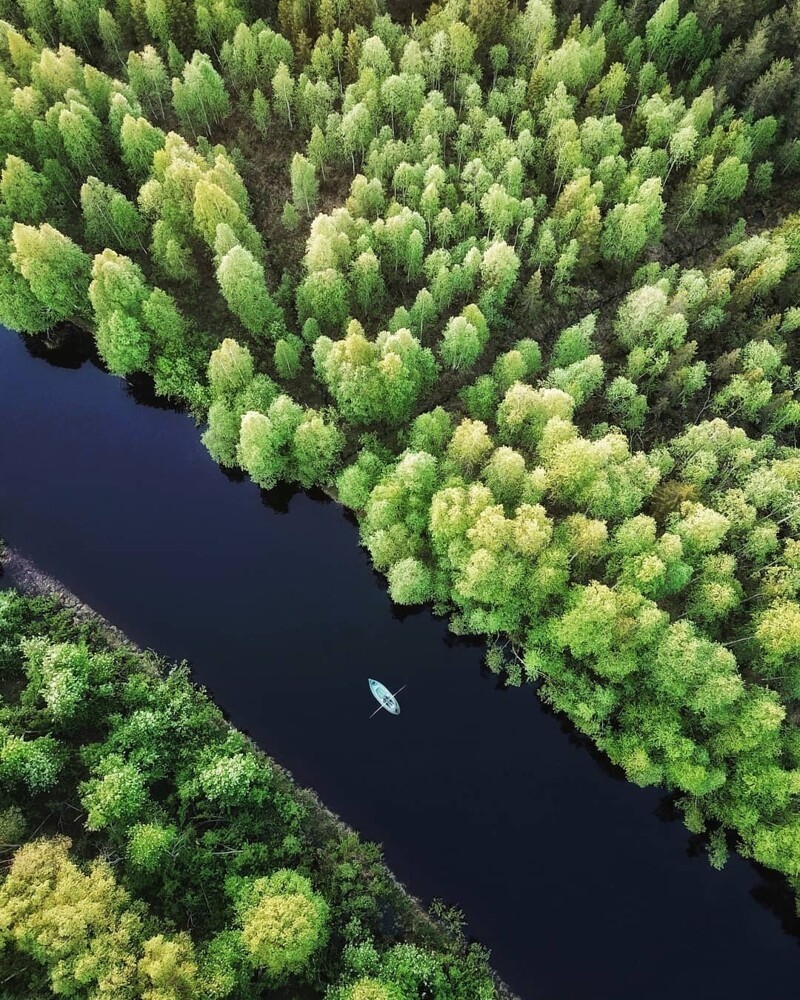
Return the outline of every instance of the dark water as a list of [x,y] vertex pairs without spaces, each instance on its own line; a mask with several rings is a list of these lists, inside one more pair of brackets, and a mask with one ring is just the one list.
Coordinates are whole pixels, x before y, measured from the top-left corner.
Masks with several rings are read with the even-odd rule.
[[[231,483],[207,457],[190,418],[136,404],[123,383],[90,366],[71,371],[31,356],[21,338],[4,331],[0,335],[0,534],[141,643],[176,658],[187,658],[230,717],[363,834],[384,844],[387,861],[412,892],[426,900],[438,895],[465,909],[471,933],[491,947],[496,968],[526,1000],[641,1000],[777,998],[793,988],[800,970],[800,951],[790,923],[791,904],[781,886],[738,859],[714,873],[655,793],[628,785],[593,757],[526,689],[504,691],[480,671],[482,648],[452,641],[443,623],[425,612],[398,618],[341,508],[299,494],[288,498],[288,514],[268,507],[252,483]],[[393,689],[407,683],[401,716],[368,718],[374,707],[366,677],[377,676]]]

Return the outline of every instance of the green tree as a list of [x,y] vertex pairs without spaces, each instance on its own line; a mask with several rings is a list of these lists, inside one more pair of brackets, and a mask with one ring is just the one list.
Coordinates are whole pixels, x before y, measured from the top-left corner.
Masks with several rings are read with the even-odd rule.
[[272,81],[273,100],[275,112],[287,121],[289,128],[293,129],[292,114],[292,106],[294,101],[295,87],[295,81],[289,70],[288,66],[282,60],[276,69]]
[[301,365],[301,356],[304,346],[303,341],[296,336],[290,335],[280,339],[276,343],[273,358],[276,371],[282,379],[291,380],[298,375]]
[[316,204],[319,190],[314,165],[301,154],[296,153],[291,162],[290,174],[293,200],[296,207],[305,211],[307,216],[311,217],[312,209]]
[[144,367],[150,354],[151,336],[142,319],[142,310],[148,291],[141,270],[128,258],[108,248],[95,258],[92,268],[92,280],[88,290],[97,323],[96,338],[99,351],[111,371],[121,375]]
[[163,132],[142,117],[135,118],[127,113],[123,118],[120,134],[120,146],[123,160],[133,178],[140,181],[147,177],[151,170],[154,154],[165,146],[166,137]]
[[95,177],[89,177],[81,187],[80,198],[86,237],[89,242],[101,248],[114,247],[122,251],[130,251],[142,248],[142,240],[144,236],[145,224],[136,206],[113,186],[105,184]]
[[81,176],[90,173],[104,173],[106,169],[102,135],[103,125],[90,108],[76,100],[71,100],[68,107],[62,107],[56,120],[68,161]]
[[447,366],[455,370],[471,368],[480,356],[483,346],[479,331],[462,315],[451,319],[444,331],[440,351],[442,359]]
[[115,826],[126,827],[139,816],[147,800],[147,794],[142,774],[135,766],[112,756],[104,759],[96,770],[96,776],[84,783],[81,789],[82,805],[87,810],[86,829],[92,831]]
[[117,992],[130,995],[136,988],[136,956],[142,931],[140,916],[130,905],[127,893],[116,883],[110,866],[103,860],[93,861],[84,874],[69,857],[70,840],[61,837],[51,840],[37,840],[22,846],[15,855],[8,876],[0,889],[0,919],[3,929],[0,935],[44,969],[52,988],[68,995],[78,995],[83,989],[100,990],[102,983],[113,983]]
[[33,169],[27,161],[10,153],[6,159],[0,180],[0,192],[3,207],[8,215],[16,221],[28,224],[36,224],[41,222],[52,205],[50,198],[50,183],[47,178]]
[[276,338],[283,329],[282,317],[267,289],[263,268],[248,250],[237,244],[222,257],[217,268],[217,281],[228,306],[250,333]]
[[339,271],[333,268],[326,269],[311,272],[298,287],[296,299],[298,313],[302,323],[311,318],[315,319],[322,330],[335,334],[340,331],[348,315],[349,305],[349,289],[345,278]]
[[188,934],[180,934],[170,937],[159,934],[144,941],[142,957],[138,960],[137,971],[147,985],[144,994],[150,1000],[172,1000],[172,998],[189,998],[201,995],[201,982],[193,944]]
[[329,907],[322,897],[314,892],[308,879],[293,870],[281,869],[268,878],[256,880],[241,911],[242,919],[242,936],[254,966],[264,970],[272,982],[279,982],[290,974],[302,974],[311,957],[326,942]]
[[172,102],[175,113],[182,124],[196,138],[200,131],[210,135],[212,126],[222,121],[230,112],[230,102],[222,79],[213,66],[208,56],[195,50],[190,62],[186,63],[182,72],[182,79],[175,77],[172,81]]
[[13,251],[10,259],[15,269],[27,282],[33,295],[41,302],[51,323],[83,317],[87,311],[87,296],[91,263],[89,258],[74,242],[47,223],[37,227],[16,223],[12,230]]
[[128,81],[137,97],[148,110],[150,117],[156,117],[163,121],[165,116],[165,103],[170,92],[170,83],[166,68],[161,58],[152,46],[145,46],[141,53],[133,51],[129,52],[127,62]]

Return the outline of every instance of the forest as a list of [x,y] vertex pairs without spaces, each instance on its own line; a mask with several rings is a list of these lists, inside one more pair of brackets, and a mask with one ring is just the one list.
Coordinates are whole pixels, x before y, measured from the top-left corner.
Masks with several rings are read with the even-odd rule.
[[800,472],[797,332],[800,328],[800,6],[754,1],[449,0],[411,11],[390,0],[107,0],[0,0],[0,324],[54,341],[64,323],[90,330],[109,373],[149,375],[156,393],[194,413],[212,459],[269,489],[282,482],[323,487],[357,516],[363,543],[399,605],[430,604],[457,633],[487,637],[487,666],[511,686],[528,682],[636,784],[666,787],[717,867],[732,849],[782,873],[800,891]]
[[426,995],[448,1000],[493,1000],[497,996],[483,950],[462,940],[459,912],[433,906],[433,920],[414,906],[384,866],[379,850],[348,831],[226,720],[205,694],[191,683],[186,669],[111,640],[100,622],[69,610],[55,596],[26,596],[8,589],[0,594],[0,827],[0,963],[3,1000],[63,997],[163,1000],[325,997],[329,1000],[399,1000]]

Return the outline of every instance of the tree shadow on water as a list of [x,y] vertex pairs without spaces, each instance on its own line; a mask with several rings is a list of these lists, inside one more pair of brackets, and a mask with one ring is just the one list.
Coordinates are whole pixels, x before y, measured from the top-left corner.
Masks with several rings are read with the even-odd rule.
[[183,413],[187,412],[184,404],[175,398],[163,396],[156,393],[152,376],[142,372],[135,372],[124,377],[125,393],[138,404],[156,409]]
[[18,334],[27,352],[31,357],[41,360],[54,367],[76,370],[82,367],[87,361],[99,366],[99,360],[97,356],[93,339],[89,333],[69,324],[63,323],[44,334],[32,335],[22,333]]
[[239,484],[247,481],[248,477],[244,470],[238,468],[231,468],[217,464],[217,467],[220,472],[229,482]]
[[752,863],[753,868],[757,871],[759,878],[758,884],[751,889],[750,894],[758,903],[769,911],[778,919],[785,934],[794,938],[796,944],[800,945],[800,917],[797,912],[794,894],[785,876],[777,872],[764,868],[758,864]]
[[270,490],[260,489],[260,497],[262,504],[268,508],[274,513],[282,515],[288,514],[293,500],[300,495],[305,495],[315,503],[326,505],[333,503],[332,498],[316,487],[308,490],[296,484],[282,482]]
[[[749,894],[757,903],[776,917],[784,933],[792,938],[800,947],[800,918],[794,893],[786,877],[781,873],[767,868],[746,858],[738,858],[736,836],[729,832],[726,837],[727,846],[732,859],[743,861],[756,874],[757,882],[749,889]],[[682,815],[673,796],[661,796],[653,815],[664,823],[682,822]],[[686,850],[687,856],[704,860],[708,865],[708,835],[687,832]],[[726,876],[723,869],[719,877]]]
[[299,487],[285,483],[281,483],[269,491],[261,488],[259,492],[261,503],[275,514],[288,515],[291,502],[301,491]]

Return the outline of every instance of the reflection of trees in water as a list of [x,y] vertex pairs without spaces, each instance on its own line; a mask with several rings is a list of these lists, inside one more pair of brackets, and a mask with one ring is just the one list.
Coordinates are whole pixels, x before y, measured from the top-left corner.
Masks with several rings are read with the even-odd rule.
[[[758,881],[749,891],[753,899],[778,919],[784,932],[795,939],[800,946],[800,917],[797,912],[795,898],[788,881],[781,873],[766,868],[759,864],[737,856],[737,840],[733,832],[728,832],[726,838],[730,856],[730,864],[748,864],[756,876]],[[682,815],[676,806],[673,797],[662,796],[653,814],[664,823],[682,822]],[[700,859],[707,864],[708,846],[708,834],[692,834],[687,832],[686,851],[688,856]],[[724,869],[720,874],[720,878],[725,878]]]
[[795,938],[800,946],[800,917],[797,912],[795,899],[793,892],[784,876],[777,872],[753,863],[753,867],[757,870],[759,877],[759,882],[751,891],[751,896],[760,904],[778,918],[785,933]]
[[18,334],[29,356],[42,360],[55,367],[70,369],[79,369],[87,360],[100,367],[92,335],[66,323],[61,323],[45,334],[32,335]]
[[[317,488],[306,490],[296,484],[281,483],[271,489],[259,491],[262,504],[275,513],[283,515],[288,513],[293,499],[298,495],[303,494],[316,503],[329,504],[333,502],[331,498],[321,490]],[[240,473],[241,479],[227,470],[223,470],[228,478],[238,482],[249,478],[244,471]]]
[[156,394],[152,377],[142,372],[130,373],[124,377],[125,393],[138,404],[157,409],[178,412],[186,412],[186,406],[171,398]]

